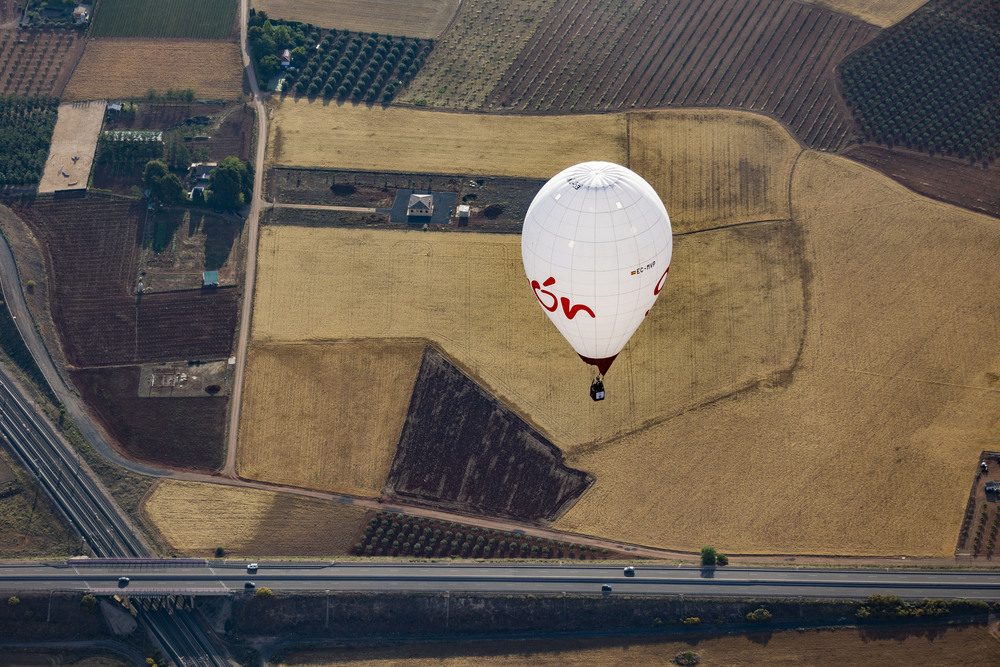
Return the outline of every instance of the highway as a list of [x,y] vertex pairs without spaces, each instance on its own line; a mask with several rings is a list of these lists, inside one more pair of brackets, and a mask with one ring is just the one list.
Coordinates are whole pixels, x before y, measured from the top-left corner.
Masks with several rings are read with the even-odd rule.
[[[72,561],[67,563],[0,565],[0,589],[89,591],[102,594],[126,592],[133,596],[188,595],[227,595],[253,592],[246,582],[280,592],[298,593],[330,591],[401,592],[449,592],[521,594],[668,595],[758,597],[863,598],[875,593],[897,595],[905,599],[960,598],[1000,601],[1000,577],[996,573],[949,570],[826,569],[812,568],[706,568],[683,566],[637,565],[634,576],[626,577],[622,568],[603,564],[581,565],[430,563],[260,563],[258,570],[248,573],[247,564],[188,560],[149,560],[138,562]],[[123,586],[118,581],[123,576],[130,580]],[[604,584],[612,587],[611,592],[601,591]]]

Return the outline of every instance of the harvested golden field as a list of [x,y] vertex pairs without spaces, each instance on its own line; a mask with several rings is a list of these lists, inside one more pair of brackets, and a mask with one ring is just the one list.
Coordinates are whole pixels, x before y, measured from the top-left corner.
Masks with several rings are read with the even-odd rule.
[[446,29],[462,0],[413,0],[404,3],[396,0],[256,0],[253,4],[255,9],[266,12],[269,17],[306,22],[325,28],[423,38],[436,38]]
[[764,116],[732,111],[681,111],[632,112],[628,114],[630,167],[645,178],[657,190],[670,214],[675,234],[720,225],[729,225],[751,221],[788,219],[790,215],[788,189],[793,164],[801,149],[794,139],[775,121]]
[[[1000,360],[995,323],[1000,317],[992,276],[1000,270],[1000,233],[995,220],[920,197],[865,167],[831,155],[806,152],[797,165],[792,186],[793,218],[806,229],[806,255],[809,265],[806,337],[799,363],[786,387],[749,392],[703,407],[568,460],[596,476],[596,484],[557,524],[563,529],[690,550],[712,543],[736,553],[897,554],[943,556],[953,553],[974,465],[981,450],[997,450],[1000,438],[995,417],[1000,407]],[[656,480],[648,485],[635,485],[637,479]],[[656,521],[666,507],[670,516]]]
[[883,28],[888,27],[897,23],[928,2],[926,0],[804,0],[850,16],[855,17]]
[[106,103],[102,101],[66,103],[59,104],[57,121],[53,131],[52,140],[44,171],[38,187],[39,193],[50,193],[57,190],[86,188],[94,159],[98,140],[104,117]]
[[625,117],[620,115],[542,116],[495,116],[332,104],[288,97],[276,105],[268,144],[269,162],[276,165],[422,173],[477,174],[548,178],[569,165],[588,160],[607,160],[625,164]]
[[782,371],[792,366],[803,331],[799,230],[785,222],[677,237],[673,270],[658,304],[609,373],[609,398],[594,405],[588,395],[590,372],[543,314],[525,280],[521,263],[519,235],[429,234],[417,231],[363,231],[339,228],[264,227],[261,232],[253,337],[258,344],[376,339],[429,339],[463,364],[466,371],[535,424],[566,452],[612,439],[765,379],[780,383]]
[[470,665],[493,667],[536,666],[605,667],[609,665],[669,665],[678,653],[691,650],[697,653],[702,665],[752,666],[763,665],[811,665],[816,667],[883,664],[918,665],[959,664],[970,667],[995,665],[1000,658],[1000,643],[985,627],[963,626],[871,631],[848,628],[836,630],[768,632],[766,638],[737,635],[700,637],[692,641],[658,641],[654,639],[555,639],[496,642],[443,643],[413,643],[403,646],[350,646],[328,651],[316,650],[292,652],[273,664],[283,667],[389,667],[459,667]]
[[114,98],[143,97],[151,88],[161,94],[170,89],[176,90],[193,89],[197,99],[234,100],[242,93],[243,68],[239,46],[233,42],[201,40],[93,39],[88,41],[84,53],[63,94],[63,100],[74,101]]
[[414,103],[421,101],[428,104],[453,108],[479,108],[538,28],[546,26],[544,18],[556,4],[555,0],[463,0],[452,25],[437,41],[434,49],[414,80],[401,95],[400,101]]
[[253,344],[249,357],[237,465],[241,477],[360,496],[379,496],[396,450],[425,345],[421,342],[352,341],[321,344]]
[[360,525],[366,510],[350,505],[260,490],[194,482],[162,480],[144,502],[142,510],[178,555],[194,557],[209,557],[214,555],[216,547],[223,546],[228,557],[249,558],[264,555],[271,557],[324,557],[347,554],[353,545],[348,543]]

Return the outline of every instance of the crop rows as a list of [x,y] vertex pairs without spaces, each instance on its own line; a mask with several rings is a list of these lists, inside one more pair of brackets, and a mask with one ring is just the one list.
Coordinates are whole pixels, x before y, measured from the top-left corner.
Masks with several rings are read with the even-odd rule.
[[62,341],[68,363],[80,367],[174,359],[218,358],[228,356],[236,318],[236,290],[187,291],[145,295],[138,299],[132,292],[137,277],[139,249],[137,238],[139,222],[146,209],[141,201],[88,197],[69,200],[38,200],[14,205],[15,211],[43,241],[49,256],[50,295],[54,319]]
[[57,116],[58,100],[50,97],[0,97],[0,185],[19,185],[38,182],[43,172]]
[[838,100],[832,69],[849,52],[873,38],[878,30],[873,26],[815,6],[774,0],[744,0],[736,4],[722,0],[682,0],[678,5],[648,1],[609,12],[600,0],[560,0],[547,17],[548,24],[538,29],[498,85],[488,96],[483,108],[573,112],[673,106],[720,106],[762,111],[783,120],[807,145],[826,149],[838,147],[851,138],[854,126]]
[[505,532],[459,523],[379,510],[367,522],[354,545],[354,553],[363,556],[412,556],[428,558],[449,556],[470,558],[532,558],[536,559],[563,558],[583,560],[609,557],[608,550],[570,542],[559,541],[517,533]]
[[993,15],[983,25],[970,20],[967,14],[975,20],[978,2],[955,3],[945,11],[930,7],[886,33],[846,61],[842,69],[844,92],[860,126],[860,138],[890,145],[903,144],[910,148],[931,153],[940,152],[972,160],[989,160],[1000,154],[1000,43],[1000,24]]
[[101,0],[91,28],[91,37],[138,37],[161,38],[228,39],[234,34],[237,0],[201,0],[195,3],[179,0]]
[[56,30],[39,31],[12,31],[0,32],[0,95],[60,95],[83,48],[84,38],[76,31]]
[[293,77],[295,94],[301,95],[334,97],[345,99],[390,102],[400,86],[408,84],[433,48],[433,41],[402,37],[380,36],[376,33],[368,35],[331,30],[314,47],[307,49],[308,59]]

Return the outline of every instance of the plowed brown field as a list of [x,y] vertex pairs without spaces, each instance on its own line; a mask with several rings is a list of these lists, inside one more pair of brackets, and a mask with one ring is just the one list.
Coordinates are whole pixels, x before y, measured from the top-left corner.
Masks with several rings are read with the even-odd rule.
[[349,505],[264,491],[201,483],[164,480],[159,483],[144,503],[143,510],[176,553],[183,556],[206,557],[214,555],[216,547],[222,546],[227,556],[238,558],[249,558],[263,555],[271,557],[325,557],[349,554],[351,537],[357,533],[366,510]]
[[243,73],[239,46],[232,42],[197,40],[100,39],[88,41],[84,53],[63,94],[63,100],[72,101],[135,97],[142,98],[150,88],[163,95],[168,89],[178,90],[194,89],[196,98],[216,100],[234,100],[241,94]]
[[239,474],[243,477],[362,496],[379,496],[395,453],[425,344],[421,342],[352,341],[305,345],[254,345],[249,356],[238,461]]

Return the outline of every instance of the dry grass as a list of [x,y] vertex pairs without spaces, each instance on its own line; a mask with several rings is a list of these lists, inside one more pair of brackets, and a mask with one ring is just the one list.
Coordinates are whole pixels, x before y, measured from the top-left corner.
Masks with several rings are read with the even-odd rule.
[[238,460],[239,474],[243,477],[362,496],[379,496],[396,450],[425,343],[367,341],[308,345],[255,345],[250,355]]
[[985,627],[965,626],[925,630],[918,628],[911,634],[904,630],[878,638],[856,629],[768,633],[765,640],[759,635],[752,638],[740,635],[701,637],[694,641],[658,641],[654,639],[551,639],[531,641],[420,644],[415,643],[404,646],[376,646],[340,647],[335,651],[302,651],[293,653],[273,664],[283,667],[331,667],[345,665],[356,667],[460,667],[477,664],[491,667],[538,666],[604,667],[610,665],[664,665],[673,662],[674,655],[691,649],[698,654],[702,665],[754,666],[761,665],[812,665],[816,667],[885,664],[916,665],[961,664],[969,667],[995,665],[1000,658],[1000,643]]
[[928,0],[804,0],[812,3],[862,20],[884,28],[894,25],[912,13],[925,4]]
[[[538,308],[524,282],[517,237],[283,227],[264,229],[253,336],[268,343],[385,338],[429,338],[566,452],[569,464],[596,476],[596,483],[556,527],[633,542],[693,550],[711,542],[727,553],[787,553],[949,555],[953,549],[977,452],[1000,447],[994,416],[1000,407],[1000,390],[989,382],[1000,370],[995,325],[1000,313],[991,277],[998,273],[1000,234],[994,220],[922,198],[867,169],[832,155],[803,152],[792,169],[796,145],[775,135],[772,123],[743,114],[666,113],[635,116],[631,165],[663,191],[678,230],[673,267],[661,300],[608,375],[608,400],[594,405],[586,396],[589,374]],[[778,220],[701,232],[722,222],[747,222],[757,215]],[[697,190],[710,187],[713,197],[698,197]]]
[[239,46],[232,42],[197,40],[100,39],[88,41],[84,53],[63,94],[63,100],[74,101],[116,98],[143,97],[150,88],[162,94],[169,89],[177,90],[194,89],[196,98],[216,100],[234,100],[242,93],[243,70]]
[[[95,155],[97,143],[105,112],[105,103],[101,101],[80,103],[64,103],[59,105],[57,121],[53,131],[51,146],[45,167],[38,189],[40,193],[48,193],[64,189],[82,189],[87,187],[87,183]],[[79,158],[74,162],[73,157]]]
[[465,0],[448,31],[436,42],[434,50],[416,77],[399,99],[405,102],[423,100],[433,106],[447,106],[453,108],[479,108],[484,104],[486,96],[496,85],[538,27],[545,25],[544,17],[555,4],[555,0]]
[[788,189],[792,166],[801,148],[777,122],[767,117],[732,111],[667,111],[629,113],[629,166],[651,183],[660,195],[671,217],[675,233],[752,221],[786,219],[790,217]]
[[[609,398],[600,405],[589,402],[589,371],[546,318],[526,285],[520,258],[520,238],[514,235],[428,234],[417,231],[370,232],[331,228],[269,227],[262,229],[253,337],[258,341],[271,343],[375,338],[432,340],[482,382],[536,424],[566,451],[615,438],[767,377],[791,365],[802,334],[802,298],[794,228],[778,224],[677,238],[673,271],[659,303],[609,373]],[[303,420],[316,413],[305,409]]]
[[216,547],[223,546],[228,557],[249,558],[264,555],[271,557],[324,557],[347,554],[352,545],[348,543],[359,527],[366,510],[350,505],[259,490],[201,483],[164,480],[159,483],[144,503],[143,510],[174,551],[180,555],[195,557],[206,557],[214,555]]
[[[992,276],[1000,270],[1000,233],[994,220],[919,197],[872,171],[834,156],[805,152],[795,170],[792,214],[807,231],[806,253],[812,270],[807,332],[801,361],[789,387],[776,391],[757,391],[703,407],[584,455],[570,457],[570,463],[596,475],[595,487],[558,523],[564,529],[692,550],[710,542],[739,553],[901,554],[944,556],[953,552],[973,466],[981,450],[998,448],[995,415],[1000,408],[1000,390],[989,381],[1000,368],[995,323],[1000,317]],[[655,479],[655,484],[635,485],[635,479]]]
[[253,4],[256,9],[265,11],[269,17],[307,22],[326,28],[424,38],[436,38],[445,30],[460,4],[460,0],[414,0],[402,3],[398,0],[256,0]]
[[423,173],[480,174],[548,178],[568,166],[582,161],[599,159],[625,163],[625,119],[623,115],[542,116],[492,116],[345,105],[301,98],[297,101],[289,97],[277,104],[268,145],[270,163],[278,165]]

